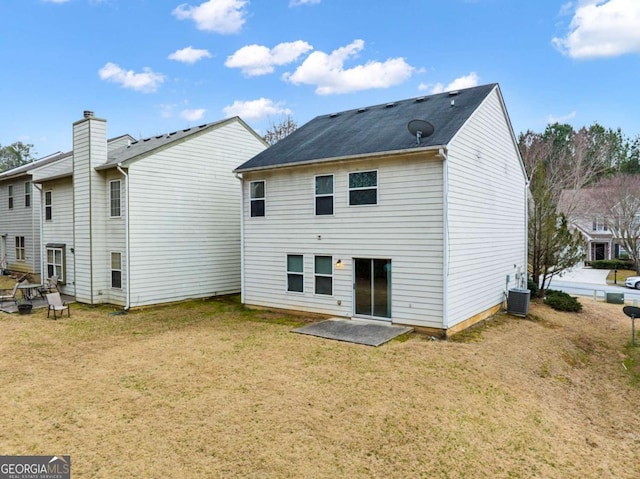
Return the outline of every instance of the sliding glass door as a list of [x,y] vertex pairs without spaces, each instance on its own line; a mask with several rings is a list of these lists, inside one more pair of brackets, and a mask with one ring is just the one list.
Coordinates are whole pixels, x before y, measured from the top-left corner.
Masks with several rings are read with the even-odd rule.
[[355,315],[374,318],[387,319],[391,319],[391,260],[385,259],[368,259],[356,258],[354,261],[354,293]]

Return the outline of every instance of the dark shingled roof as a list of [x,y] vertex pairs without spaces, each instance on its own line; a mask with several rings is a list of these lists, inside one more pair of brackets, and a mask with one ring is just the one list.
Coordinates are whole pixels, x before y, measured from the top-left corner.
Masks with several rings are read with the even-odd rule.
[[[239,172],[279,167],[332,159],[382,153],[391,151],[412,150],[447,145],[472,114],[498,84],[489,84],[482,86],[410,99],[316,117],[283,139],[243,164],[234,171]],[[407,125],[413,119],[428,120],[434,127],[434,133],[430,136],[421,139],[420,145],[416,145],[416,139],[409,131]]]
[[185,138],[209,129],[214,126],[224,124],[233,121],[236,117],[228,119],[222,120],[206,124],[155,136],[131,142],[130,146],[125,146],[114,150],[108,153],[108,158],[106,163],[96,168],[98,170],[111,168],[117,165],[141,156],[167,145],[172,144]]

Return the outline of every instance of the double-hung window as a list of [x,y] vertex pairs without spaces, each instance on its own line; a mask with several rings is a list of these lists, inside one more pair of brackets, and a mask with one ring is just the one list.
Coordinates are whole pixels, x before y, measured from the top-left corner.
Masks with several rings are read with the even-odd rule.
[[14,194],[13,189],[13,185],[8,185],[8,209],[13,209]]
[[332,175],[315,176],[315,215],[333,215],[334,207],[334,176]]
[[292,292],[304,292],[304,262],[303,255],[287,255],[287,291]]
[[119,252],[111,252],[111,287],[119,289],[122,288],[122,254]]
[[255,181],[250,182],[250,209],[251,217],[265,217],[265,180]]
[[15,239],[15,244],[16,260],[19,261],[25,261],[26,257],[25,254],[25,237],[23,236],[16,236]]
[[110,182],[110,217],[121,217],[121,184],[120,180],[115,180]]
[[315,276],[315,294],[324,295],[332,295],[332,275],[333,265],[331,256],[315,256],[314,272]]
[[24,193],[25,207],[30,207],[31,205],[31,182],[25,182],[24,185]]
[[59,282],[64,282],[65,247],[61,245],[47,245],[46,251],[47,263],[47,277],[50,278],[56,276]]
[[51,221],[52,219],[52,210],[53,206],[52,197],[52,191],[45,191],[45,199],[44,203],[45,215],[45,220],[47,221]]
[[366,171],[364,172],[359,172],[349,173],[349,205],[373,205],[377,204],[378,182],[378,171]]

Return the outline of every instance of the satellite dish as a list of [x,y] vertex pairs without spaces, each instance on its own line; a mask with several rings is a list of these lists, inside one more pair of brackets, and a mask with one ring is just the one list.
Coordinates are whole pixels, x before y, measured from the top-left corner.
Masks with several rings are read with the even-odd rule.
[[434,126],[429,122],[424,120],[416,119],[410,121],[407,126],[409,131],[412,135],[416,137],[416,143],[420,145],[421,138],[431,136],[434,132]]

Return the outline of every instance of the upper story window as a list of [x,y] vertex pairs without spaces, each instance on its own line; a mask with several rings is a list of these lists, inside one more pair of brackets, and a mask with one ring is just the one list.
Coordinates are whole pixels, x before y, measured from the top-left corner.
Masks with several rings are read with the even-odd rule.
[[332,175],[315,176],[315,215],[333,215],[334,207],[334,176]]
[[265,216],[265,180],[255,181],[250,182],[250,201],[251,217],[261,217]]
[[287,255],[287,291],[292,292],[303,292],[304,288],[303,255]]
[[25,182],[24,185],[24,193],[25,207],[30,207],[31,205],[31,182]]
[[594,218],[592,226],[592,230],[595,231],[608,231],[608,227],[605,221],[601,218]]
[[47,221],[51,221],[52,219],[52,210],[53,206],[52,201],[52,191],[50,190],[45,192],[44,208],[45,212],[45,220]]
[[378,171],[366,171],[362,172],[349,173],[349,205],[373,205],[377,204],[378,183]]
[[9,209],[13,209],[14,194],[13,189],[13,185],[8,185],[8,207]]
[[121,217],[121,184],[120,180],[115,180],[110,182],[110,217]]

